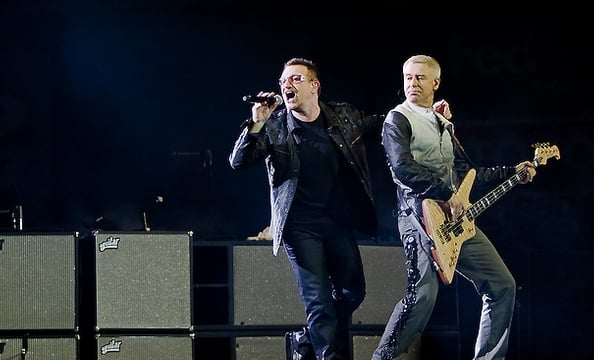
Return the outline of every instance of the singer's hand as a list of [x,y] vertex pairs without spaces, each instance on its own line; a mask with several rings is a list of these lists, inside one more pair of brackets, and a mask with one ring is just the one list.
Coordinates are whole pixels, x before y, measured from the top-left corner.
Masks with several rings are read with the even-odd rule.
[[[254,123],[250,129],[250,132],[253,133],[259,132],[274,110],[278,107],[279,103],[277,102],[270,104],[267,102],[262,102],[260,103],[255,103],[252,107],[252,120]],[[272,92],[266,92],[260,91],[257,96],[262,97],[274,97],[276,93]]]

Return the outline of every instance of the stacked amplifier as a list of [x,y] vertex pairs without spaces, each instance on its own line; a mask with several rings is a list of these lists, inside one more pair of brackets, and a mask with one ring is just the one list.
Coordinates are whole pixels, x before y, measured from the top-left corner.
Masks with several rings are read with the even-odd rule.
[[194,338],[192,320],[192,233],[124,232],[116,233],[94,232],[95,250],[96,302],[96,318],[97,360],[165,359],[176,360],[192,360]]
[[[298,330],[305,326],[306,314],[298,293],[296,282],[286,254],[282,246],[277,257],[272,255],[271,245],[267,243],[247,243],[233,245],[232,265],[233,301],[233,325],[239,329],[235,340],[236,360],[276,360],[285,351],[284,332],[288,330]],[[406,284],[406,261],[402,247],[375,245],[359,245],[366,274],[366,282],[367,292],[365,300],[352,316],[351,323],[351,351],[354,359],[370,359],[385,325],[395,305],[404,295]]]
[[79,351],[78,322],[78,297],[77,236],[73,234],[55,234],[11,233],[0,235],[0,359],[15,359],[42,360],[52,359],[61,360],[77,360]]
[[[90,236],[80,237],[75,233],[12,233],[0,234],[0,359],[55,360],[119,360],[148,359],[193,360],[194,337],[192,321],[192,233],[129,232],[109,233],[97,231]],[[91,347],[93,354],[84,353]]]

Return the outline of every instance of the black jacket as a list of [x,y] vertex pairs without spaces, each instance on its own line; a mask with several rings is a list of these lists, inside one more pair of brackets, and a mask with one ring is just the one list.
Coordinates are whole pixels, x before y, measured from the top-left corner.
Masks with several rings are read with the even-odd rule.
[[[281,244],[284,226],[296,191],[300,164],[296,145],[299,141],[299,123],[284,108],[274,112],[258,134],[249,134],[247,125],[239,136],[229,157],[229,163],[233,169],[241,169],[249,167],[264,159],[266,166],[270,188],[271,219],[270,232],[273,239],[273,254],[276,255]],[[320,102],[320,107],[328,122],[328,129],[331,138],[358,178],[353,189],[352,200],[356,203],[353,228],[375,237],[377,227],[377,220],[372,191],[365,144],[365,135],[369,134],[379,141],[384,115],[367,115],[347,103]]]

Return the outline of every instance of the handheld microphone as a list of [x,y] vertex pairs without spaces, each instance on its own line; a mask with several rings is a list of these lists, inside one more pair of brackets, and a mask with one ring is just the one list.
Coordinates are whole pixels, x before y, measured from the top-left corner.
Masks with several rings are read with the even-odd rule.
[[246,95],[246,96],[242,97],[244,102],[255,103],[260,103],[265,102],[269,105],[271,105],[277,102],[279,106],[283,104],[283,100],[282,96],[278,95],[276,95],[272,97]]

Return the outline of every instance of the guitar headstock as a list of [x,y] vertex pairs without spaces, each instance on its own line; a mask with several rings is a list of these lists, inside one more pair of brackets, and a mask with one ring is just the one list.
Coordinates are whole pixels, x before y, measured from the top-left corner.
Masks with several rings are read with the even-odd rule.
[[560,153],[558,147],[555,145],[551,145],[547,142],[543,143],[539,143],[531,145],[535,149],[534,162],[538,165],[545,165],[548,159],[553,158],[560,159]]

